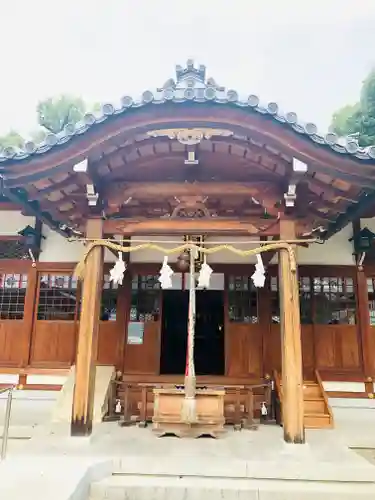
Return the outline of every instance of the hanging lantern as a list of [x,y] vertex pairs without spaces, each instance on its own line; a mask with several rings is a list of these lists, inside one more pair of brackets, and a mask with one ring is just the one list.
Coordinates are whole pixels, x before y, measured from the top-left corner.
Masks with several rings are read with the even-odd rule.
[[366,227],[365,226],[358,234],[348,240],[350,241],[354,240],[354,249],[356,253],[361,253],[370,251],[372,247],[374,239],[375,239],[375,234]]
[[255,271],[251,277],[255,287],[259,288],[263,288],[264,287],[265,279],[265,271],[262,259],[261,254],[256,254],[257,259],[257,263],[255,267]]
[[159,282],[161,283],[161,288],[163,289],[167,289],[172,288],[172,279],[171,279],[174,273],[170,266],[168,264],[168,256],[164,256],[163,264],[160,270]]
[[118,284],[122,285],[124,276],[124,273],[126,269],[126,265],[124,261],[123,262],[122,254],[120,251],[118,255],[118,259],[116,262],[114,266],[110,271],[110,276],[109,280],[113,282],[114,284]]

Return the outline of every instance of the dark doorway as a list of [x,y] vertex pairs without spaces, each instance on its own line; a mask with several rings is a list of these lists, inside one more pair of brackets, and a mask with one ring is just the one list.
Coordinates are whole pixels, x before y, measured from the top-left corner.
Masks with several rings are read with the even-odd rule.
[[161,374],[184,374],[185,370],[187,339],[187,328],[188,306],[189,294],[185,291],[171,290],[169,291],[163,291],[162,316],[161,354],[160,371]]
[[[195,339],[195,366],[197,375],[223,375],[225,368],[224,339],[224,303],[222,291],[198,290],[196,294],[196,316]],[[160,373],[165,374],[184,374],[186,361],[188,311],[189,291],[163,291],[161,358]]]

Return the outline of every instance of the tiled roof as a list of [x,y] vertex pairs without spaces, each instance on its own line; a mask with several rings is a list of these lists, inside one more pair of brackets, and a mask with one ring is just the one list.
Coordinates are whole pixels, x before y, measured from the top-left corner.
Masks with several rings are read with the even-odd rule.
[[106,122],[115,116],[124,115],[130,110],[170,102],[178,104],[183,103],[213,103],[219,105],[225,104],[245,109],[251,113],[255,112],[268,117],[299,134],[308,138],[319,146],[329,148],[335,152],[353,157],[362,160],[375,160],[375,145],[362,149],[355,140],[348,138],[341,138],[330,132],[324,135],[319,134],[316,125],[310,122],[304,124],[299,121],[296,112],[281,113],[278,105],[274,101],[262,106],[258,96],[251,94],[244,99],[240,97],[237,91],[221,87],[211,78],[206,79],[206,68],[202,65],[195,69],[193,62],[189,60],[185,68],[176,66],[176,80],[170,79],[160,88],[153,90],[145,90],[139,99],[134,99],[129,96],[122,97],[121,104],[117,107],[109,103],[103,105],[100,115],[89,113],[84,116],[83,120],[75,125],[69,124],[58,134],[48,134],[44,142],[38,145],[32,142],[27,142],[22,151],[9,146],[0,152],[0,162],[23,160],[35,155],[43,154],[69,142],[72,138],[83,135],[93,127]]

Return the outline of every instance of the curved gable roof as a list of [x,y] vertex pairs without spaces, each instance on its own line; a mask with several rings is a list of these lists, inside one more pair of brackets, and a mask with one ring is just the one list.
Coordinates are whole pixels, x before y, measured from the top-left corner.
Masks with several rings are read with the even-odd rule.
[[38,145],[32,142],[27,142],[23,150],[19,150],[9,147],[0,152],[0,163],[7,164],[30,159],[54,150],[69,143],[73,139],[83,136],[92,129],[96,129],[113,118],[123,115],[132,110],[170,102],[177,104],[192,103],[211,103],[219,105],[225,104],[245,110],[260,115],[279,124],[321,147],[353,159],[366,160],[372,163],[375,159],[375,145],[367,148],[361,148],[355,140],[341,139],[335,134],[330,132],[323,136],[319,133],[316,125],[310,122],[303,124],[299,121],[296,112],[281,113],[276,102],[271,102],[266,105],[261,104],[258,96],[251,94],[243,100],[236,90],[226,89],[216,83],[214,79],[206,77],[206,68],[202,65],[196,68],[190,59],[185,67],[176,66],[176,80],[170,79],[160,88],[153,90],[145,90],[139,99],[134,99],[129,96],[122,97],[120,106],[116,107],[112,104],[104,104],[100,116],[89,113],[85,115],[83,120],[76,125],[68,124],[60,134],[48,134],[44,142]]

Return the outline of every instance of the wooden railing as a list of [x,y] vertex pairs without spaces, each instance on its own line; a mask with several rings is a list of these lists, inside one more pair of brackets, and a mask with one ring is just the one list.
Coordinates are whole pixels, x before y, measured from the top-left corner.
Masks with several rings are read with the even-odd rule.
[[315,370],[315,374],[316,378],[318,384],[323,397],[326,410],[330,417],[330,422],[333,427],[334,422],[333,413],[331,408],[329,404],[328,397],[324,389],[323,383],[320,374],[318,370]]
[[282,423],[282,406],[283,392],[280,375],[277,370],[273,370],[273,376],[275,385],[275,389],[277,398],[277,402],[275,402],[276,406],[278,403],[279,407],[275,412],[276,418],[276,423],[281,425]]
[[[133,423],[137,423],[141,427],[146,427],[148,422],[152,418],[149,408],[152,403],[150,396],[155,388],[168,387],[175,387],[177,384],[153,383],[138,383],[113,380],[108,403],[108,412],[107,419],[112,420],[116,419],[120,421],[120,426],[127,426]],[[234,409],[233,414],[230,418],[230,422],[234,425],[235,430],[246,429],[254,429],[256,426],[254,422],[255,412],[260,410],[260,404],[257,403],[254,391],[258,389],[264,389],[264,397],[261,398],[266,404],[269,409],[271,405],[271,387],[269,382],[265,383],[249,385],[245,384],[241,385],[221,385],[220,388],[225,390],[227,396],[233,395],[234,403]],[[137,403],[138,409],[136,420],[133,419],[131,393],[140,392],[140,398]],[[121,415],[115,412],[116,404],[120,399],[121,405]],[[212,384],[205,384],[200,388],[215,389],[219,388]],[[118,398],[119,393],[122,393],[122,398]]]

